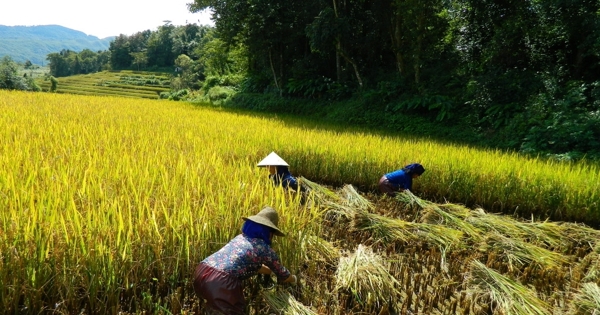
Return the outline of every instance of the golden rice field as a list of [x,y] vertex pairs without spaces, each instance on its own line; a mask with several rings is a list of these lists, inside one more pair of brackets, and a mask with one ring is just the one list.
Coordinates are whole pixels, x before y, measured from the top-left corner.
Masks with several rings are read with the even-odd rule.
[[[274,244],[285,265],[301,276],[303,285],[266,291],[250,280],[247,288],[251,314],[591,314],[600,310],[600,253],[597,230],[573,222],[600,223],[598,167],[591,164],[570,165],[424,140],[389,137],[363,132],[338,130],[272,117],[259,117],[173,102],[41,93],[0,91],[0,308],[11,314],[203,314],[202,304],[194,297],[189,278],[196,264],[241,231],[241,217],[252,214],[269,204],[279,211],[281,228],[289,234]],[[312,190],[307,203],[301,205],[299,196],[272,186],[256,163],[273,150],[277,152]],[[406,194],[395,200],[372,193],[380,175],[414,161],[424,164],[427,172],[415,182],[415,196]],[[491,213],[500,211],[525,216],[528,221]],[[544,221],[547,217],[572,223]]]

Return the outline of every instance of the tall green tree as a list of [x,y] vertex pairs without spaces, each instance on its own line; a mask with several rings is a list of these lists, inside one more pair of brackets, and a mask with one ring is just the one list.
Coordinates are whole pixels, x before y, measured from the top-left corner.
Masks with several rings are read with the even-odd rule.
[[162,67],[173,66],[176,56],[173,51],[173,39],[171,34],[175,28],[169,21],[166,21],[164,25],[160,26],[157,31],[152,33],[148,39],[147,44],[146,53],[148,60],[148,64],[152,66]]
[[133,58],[130,54],[132,52],[131,47],[128,36],[121,34],[110,42],[109,48],[110,54],[110,64],[113,69],[125,69],[131,66]]

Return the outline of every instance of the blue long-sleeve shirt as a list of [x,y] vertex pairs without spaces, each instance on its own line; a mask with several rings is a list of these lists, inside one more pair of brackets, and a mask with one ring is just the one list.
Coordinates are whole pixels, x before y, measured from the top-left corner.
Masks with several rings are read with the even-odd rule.
[[281,168],[283,169],[278,168],[277,173],[269,176],[275,185],[279,185],[280,184],[285,188],[290,188],[296,190],[294,191],[298,191],[298,183],[296,178],[292,176],[290,172],[286,169]]
[[404,189],[411,190],[412,188],[412,176],[401,169],[402,170],[397,170],[393,172],[385,174],[385,176],[392,185],[397,189]]

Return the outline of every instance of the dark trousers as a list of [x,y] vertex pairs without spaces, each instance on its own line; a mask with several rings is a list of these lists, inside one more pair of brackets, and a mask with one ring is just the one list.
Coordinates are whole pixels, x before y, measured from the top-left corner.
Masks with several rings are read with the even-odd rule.
[[198,297],[205,299],[207,307],[226,315],[245,315],[246,302],[244,298],[242,282],[238,279],[222,271],[209,266],[201,262],[197,267],[194,274],[193,283],[194,290]]
[[381,192],[390,196],[394,196],[396,195],[398,191],[389,181],[386,177],[385,175],[380,178],[378,185],[379,189]]

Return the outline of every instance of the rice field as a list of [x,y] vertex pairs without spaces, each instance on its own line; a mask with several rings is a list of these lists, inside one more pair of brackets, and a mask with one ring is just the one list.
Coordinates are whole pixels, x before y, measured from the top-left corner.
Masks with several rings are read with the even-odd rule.
[[[281,228],[289,235],[273,242],[285,265],[301,276],[302,285],[265,290],[249,279],[246,293],[252,314],[590,314],[599,311],[600,255],[596,226],[599,221],[599,178],[597,166],[568,164],[523,158],[516,155],[359,132],[305,126],[274,117],[258,117],[181,103],[122,98],[0,91],[0,307],[8,314],[203,314],[203,305],[193,294],[190,279],[194,266],[241,231],[241,217],[253,214],[268,204],[278,209]],[[272,186],[265,171],[254,165],[272,151],[279,153],[311,191],[305,204],[298,195]],[[394,199],[372,193],[380,176],[410,162],[421,162],[428,171],[415,182],[414,194],[403,194]],[[500,211],[522,217],[495,214]]]
[[[139,71],[121,70],[123,71],[105,71],[94,73],[69,76],[57,78],[58,82],[56,93],[62,93],[91,96],[110,96],[134,98],[154,99],[158,99],[161,92],[166,92],[170,91],[170,75],[163,73],[158,73]],[[49,91],[51,84],[49,80],[45,80],[41,77],[36,80],[43,91]]]

